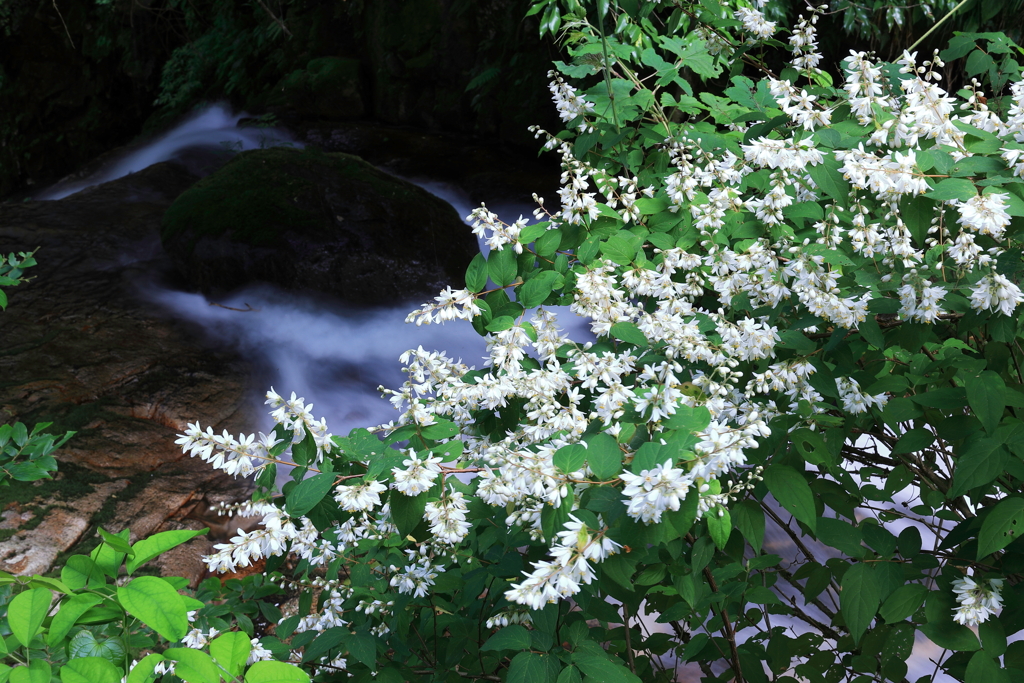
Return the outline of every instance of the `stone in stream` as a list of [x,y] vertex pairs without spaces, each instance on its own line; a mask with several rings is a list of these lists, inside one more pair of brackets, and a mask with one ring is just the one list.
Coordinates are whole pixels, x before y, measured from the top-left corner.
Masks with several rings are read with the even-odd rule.
[[324,292],[356,305],[382,305],[434,295],[447,285],[461,288],[466,267],[478,250],[475,237],[450,205],[415,185],[380,171],[353,155],[278,147],[244,152],[182,194],[166,212],[162,232],[163,244],[188,283],[205,292],[224,292],[254,281],[270,282],[287,289]]
[[[203,462],[185,457],[173,441],[191,419],[236,433],[250,424],[248,368],[235,353],[198,343],[200,336],[184,322],[168,318],[140,295],[154,275],[173,270],[158,241],[163,211],[197,178],[175,164],[161,163],[129,176],[78,193],[61,201],[0,204],[0,252],[38,250],[30,282],[9,290],[10,304],[0,315],[0,422],[53,423],[50,433],[78,432],[56,455],[61,465],[56,480],[31,483],[14,482],[0,489],[0,570],[21,574],[44,573],[63,557],[95,543],[97,525],[114,532],[130,527],[136,539],[164,529],[203,526],[198,509],[219,502],[248,498],[247,482],[218,473]],[[199,556],[209,550],[210,541],[202,536],[167,560],[165,571],[197,580],[203,574]]]

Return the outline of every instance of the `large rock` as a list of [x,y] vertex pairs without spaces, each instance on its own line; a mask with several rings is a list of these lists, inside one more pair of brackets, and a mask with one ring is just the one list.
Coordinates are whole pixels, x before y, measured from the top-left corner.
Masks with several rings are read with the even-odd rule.
[[386,304],[434,293],[446,285],[461,285],[467,265],[478,249],[474,236],[451,206],[417,186],[378,170],[356,156],[285,148],[272,148],[241,153],[218,171],[183,193],[166,212],[163,224],[163,244],[188,282],[205,292],[230,290],[254,281],[267,281],[286,288],[326,292],[355,304]]
[[56,481],[0,487],[0,570],[31,574],[46,571],[65,554],[95,541],[97,525],[114,532],[129,527],[138,537],[182,524],[203,525],[199,520],[180,521],[204,501],[214,502],[245,499],[248,484],[212,470],[207,464],[184,456],[174,442],[177,434],[195,419],[236,433],[252,424],[248,398],[252,394],[247,367],[235,353],[200,343],[196,330],[163,314],[143,293],[155,277],[174,270],[158,243],[161,217],[174,198],[197,179],[178,165],[164,163],[58,201],[0,204],[0,252],[38,250],[32,281],[9,290],[10,304],[0,315],[0,422],[51,423],[51,434],[74,429],[77,433],[56,455],[61,467]]

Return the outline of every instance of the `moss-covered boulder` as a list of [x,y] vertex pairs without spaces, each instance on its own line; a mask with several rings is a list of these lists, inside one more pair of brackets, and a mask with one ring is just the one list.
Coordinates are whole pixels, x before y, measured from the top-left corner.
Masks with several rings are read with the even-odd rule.
[[352,155],[282,148],[242,152],[220,170],[183,193],[165,213],[162,232],[163,245],[189,283],[205,292],[227,291],[254,281],[267,281],[289,289],[313,290],[333,294],[353,304],[380,305],[423,296],[448,284],[461,286],[466,266],[478,249],[474,236],[451,206],[415,185],[389,175]]

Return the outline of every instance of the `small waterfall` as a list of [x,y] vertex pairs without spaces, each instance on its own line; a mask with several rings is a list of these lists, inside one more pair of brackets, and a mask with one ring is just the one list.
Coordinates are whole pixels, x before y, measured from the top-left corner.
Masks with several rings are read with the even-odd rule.
[[164,134],[108,163],[90,177],[81,180],[63,181],[34,197],[41,200],[58,200],[92,186],[111,181],[141,170],[156,163],[180,158],[183,154],[200,150],[230,153],[283,144],[299,146],[287,132],[275,128],[239,127],[238,122],[248,116],[243,113],[233,113],[224,105],[213,105],[192,115]]

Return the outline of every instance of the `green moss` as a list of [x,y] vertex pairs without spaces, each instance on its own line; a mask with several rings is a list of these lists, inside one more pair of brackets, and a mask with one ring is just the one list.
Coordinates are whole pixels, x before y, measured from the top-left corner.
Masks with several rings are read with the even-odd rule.
[[93,492],[94,486],[111,480],[107,477],[71,462],[61,463],[57,476],[53,479],[45,479],[30,483],[22,482],[13,482],[8,486],[0,486],[0,510],[14,503],[22,506],[36,499],[48,501],[72,501],[77,500]]
[[260,247],[272,248],[280,246],[285,233],[300,234],[323,230],[333,218],[316,213],[323,204],[321,187],[325,177],[339,177],[370,185],[375,191],[399,200],[412,197],[412,189],[406,188],[357,157],[339,153],[329,154],[313,149],[270,148],[240,153],[218,172],[204,179],[185,192],[169,208],[163,217],[162,237],[165,244],[179,236],[188,235],[190,252],[201,237],[219,237],[227,233],[233,241]]

